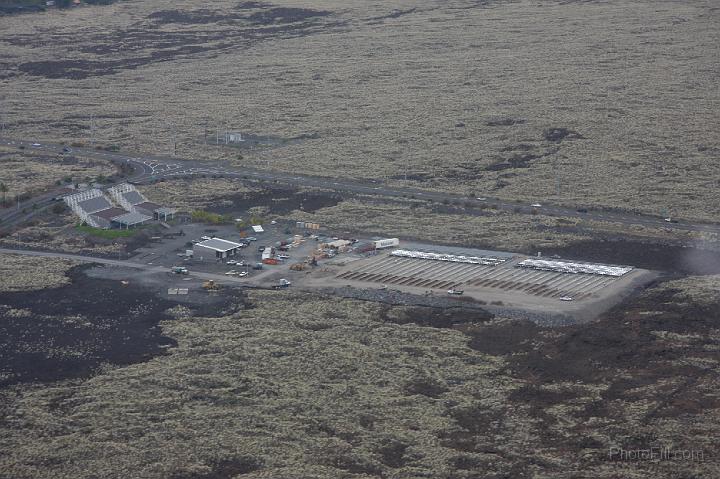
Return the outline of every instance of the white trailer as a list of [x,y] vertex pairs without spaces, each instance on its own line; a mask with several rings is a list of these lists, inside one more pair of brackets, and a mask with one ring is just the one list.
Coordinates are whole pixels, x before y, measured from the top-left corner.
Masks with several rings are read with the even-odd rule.
[[399,239],[397,238],[391,238],[387,239],[384,239],[372,241],[376,249],[381,249],[395,247],[399,246]]

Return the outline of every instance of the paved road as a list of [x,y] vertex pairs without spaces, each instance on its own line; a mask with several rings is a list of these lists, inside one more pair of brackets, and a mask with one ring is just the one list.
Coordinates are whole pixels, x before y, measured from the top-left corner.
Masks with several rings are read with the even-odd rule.
[[[273,181],[299,187],[315,187],[345,192],[375,195],[395,198],[412,197],[437,201],[458,201],[478,207],[488,204],[496,205],[498,209],[511,211],[520,206],[528,213],[532,208],[528,205],[491,198],[468,198],[461,195],[411,188],[388,186],[378,182],[363,182],[346,179],[327,178],[262,170],[243,167],[242,169],[219,162],[212,164],[192,160],[145,155],[139,156],[121,152],[111,152],[86,148],[72,148],[73,154],[95,159],[102,159],[130,165],[134,171],[129,180],[134,183],[148,183],[161,178],[173,178],[197,175],[218,176]],[[661,227],[686,231],[700,231],[720,233],[720,224],[680,222],[669,223],[660,218],[648,215],[590,210],[586,213],[579,212],[572,208],[544,204],[539,209],[544,215],[582,218],[590,220],[613,222],[633,226]],[[18,146],[23,146],[27,149],[56,153],[62,151],[63,146],[58,144],[0,138],[0,143]]]
[[[65,253],[57,252],[48,252],[18,249],[0,248],[0,254],[15,254],[28,256],[52,258],[60,258],[78,261],[79,262],[88,262],[121,267],[125,267],[142,270],[153,273],[170,273],[170,268],[157,265],[151,265],[144,263],[139,263],[127,260],[117,260]],[[211,279],[219,283],[235,283],[243,285],[254,285],[259,278],[255,276],[254,281],[218,274],[190,271],[188,276],[204,280]]]

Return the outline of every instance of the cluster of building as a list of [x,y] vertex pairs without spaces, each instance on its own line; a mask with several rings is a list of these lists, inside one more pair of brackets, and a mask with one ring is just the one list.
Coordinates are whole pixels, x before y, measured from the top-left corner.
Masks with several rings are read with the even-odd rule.
[[160,206],[147,200],[133,185],[124,183],[110,188],[105,192],[97,188],[94,188],[65,196],[63,200],[79,218],[81,222],[91,226],[104,229],[117,228],[128,228],[143,224],[153,220],[165,221],[172,218],[175,213],[174,209]]

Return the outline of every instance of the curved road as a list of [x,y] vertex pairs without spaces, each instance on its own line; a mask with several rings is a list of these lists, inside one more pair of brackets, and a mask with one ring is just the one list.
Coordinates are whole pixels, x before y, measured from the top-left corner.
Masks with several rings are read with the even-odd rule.
[[[128,164],[132,167],[134,172],[128,181],[138,184],[151,182],[157,179],[182,177],[196,175],[211,175],[252,180],[274,181],[298,187],[315,187],[345,192],[400,198],[413,196],[419,199],[430,199],[436,201],[459,201],[465,204],[470,203],[478,207],[494,203],[499,209],[512,211],[519,206],[530,212],[529,206],[492,198],[469,198],[461,195],[411,188],[388,186],[378,183],[372,183],[341,179],[327,178],[298,174],[292,174],[248,168],[239,169],[222,164],[214,164],[192,160],[151,156],[133,156],[127,153],[73,147],[72,152],[84,157]],[[662,227],[686,231],[698,231],[720,233],[720,224],[680,222],[667,222],[660,218],[648,215],[590,210],[584,214],[572,208],[545,204],[540,209],[543,215],[554,216],[574,217],[598,221],[608,221],[633,226]],[[43,143],[24,140],[0,138],[0,143],[11,146],[22,146],[26,149],[54,153],[62,153],[63,145],[52,143]]]

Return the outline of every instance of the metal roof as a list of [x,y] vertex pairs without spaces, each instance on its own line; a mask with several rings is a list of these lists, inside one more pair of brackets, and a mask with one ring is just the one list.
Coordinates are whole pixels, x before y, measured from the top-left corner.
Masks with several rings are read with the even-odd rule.
[[99,196],[77,203],[78,207],[88,214],[90,214],[113,207],[113,206],[104,196]]
[[527,259],[517,264],[520,267],[530,268],[540,270],[576,274],[580,273],[585,274],[593,274],[620,277],[634,269],[627,266],[616,266],[597,264],[547,260],[533,259]]
[[123,215],[113,218],[112,221],[125,225],[130,226],[142,223],[147,221],[152,220],[152,217],[138,213],[134,212],[130,212]]
[[135,191],[129,191],[122,194],[122,195],[129,203],[133,205],[137,205],[141,203],[146,202],[146,200],[139,192]]
[[156,211],[161,206],[155,203],[146,201],[138,204],[135,204],[134,207],[139,208],[150,211]]
[[507,261],[507,258],[470,256],[419,251],[415,251],[398,249],[391,252],[390,256],[430,260],[485,265],[497,265]]
[[200,246],[217,251],[225,252],[230,250],[239,248],[242,246],[238,243],[237,243],[214,237],[214,238],[196,244],[196,246]]
[[261,225],[253,225],[252,228],[255,233],[261,233],[265,231]]
[[104,210],[98,211],[92,214],[92,216],[96,216],[107,220],[111,220],[117,217],[128,213],[127,211],[121,208],[116,207],[112,207]]

